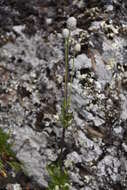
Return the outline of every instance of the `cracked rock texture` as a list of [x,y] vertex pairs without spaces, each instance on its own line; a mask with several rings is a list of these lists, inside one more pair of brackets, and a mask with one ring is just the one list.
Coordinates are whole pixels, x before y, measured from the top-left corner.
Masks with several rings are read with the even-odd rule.
[[[68,130],[66,134],[64,154],[64,162],[65,166],[68,170],[72,185],[71,190],[127,190],[127,40],[126,36],[127,32],[127,4],[126,0],[108,1],[101,0],[77,1],[68,2],[60,0],[59,1],[47,0],[43,1],[39,0],[35,1],[23,0],[0,0],[0,74],[1,78],[0,83],[0,127],[7,131],[11,131],[11,139],[13,143],[13,149],[16,153],[17,157],[24,165],[29,176],[40,185],[41,189],[46,189],[49,178],[46,169],[46,165],[52,161],[56,161],[60,148],[60,140],[62,128],[58,120],[60,112],[60,108],[64,92],[64,45],[61,33],[61,30],[65,25],[66,20],[68,16],[75,16],[78,21],[78,29],[73,33],[73,37],[81,39],[82,48],[81,53],[75,56],[74,77],[72,87],[72,109],[74,117],[74,121],[72,125]],[[70,73],[72,66],[72,62],[70,58]]]

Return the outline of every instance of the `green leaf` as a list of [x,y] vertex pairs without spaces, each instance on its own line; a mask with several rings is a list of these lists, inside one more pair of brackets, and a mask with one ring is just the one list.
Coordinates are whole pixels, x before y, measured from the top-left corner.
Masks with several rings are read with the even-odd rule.
[[1,160],[0,161],[0,169],[1,171],[4,167],[4,166]]
[[3,131],[0,127],[0,154],[4,153],[10,156],[15,156],[15,155],[11,149],[11,144],[8,143],[9,136],[10,135],[4,132]]
[[57,185],[60,189],[61,190],[68,190],[68,187],[65,185],[69,183],[69,177],[67,171],[63,170],[61,170],[60,166],[57,162],[57,164],[51,164],[47,166],[47,168],[49,175],[51,179],[50,184],[49,182],[49,186],[47,190],[54,190]]
[[[12,144],[8,143],[8,142],[10,135],[6,133],[0,128],[0,169],[3,169],[4,167],[4,162],[5,162],[9,165],[10,165],[12,169],[17,171],[21,170],[21,164],[16,161],[14,160],[16,160],[16,156],[14,152],[11,150]],[[3,155],[7,156],[8,158],[12,158],[11,160],[5,159],[4,161],[3,156]]]
[[15,161],[11,161],[7,163],[11,166],[11,168],[16,171],[17,171],[17,172],[21,170],[21,164]]
[[65,102],[66,101],[64,101],[61,108],[61,112],[60,119],[61,123],[64,128],[68,128],[71,124],[73,117],[73,113],[69,111],[69,107],[70,107],[68,103],[66,106]]

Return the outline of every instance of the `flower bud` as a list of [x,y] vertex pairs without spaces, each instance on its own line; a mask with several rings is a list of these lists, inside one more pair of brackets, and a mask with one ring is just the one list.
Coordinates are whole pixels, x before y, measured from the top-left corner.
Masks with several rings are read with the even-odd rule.
[[58,185],[56,185],[55,188],[55,190],[60,190]]
[[64,38],[68,38],[69,36],[69,31],[66,27],[64,30],[63,28],[62,34]]
[[77,21],[78,20],[74,17],[69,17],[67,21],[67,28],[71,30],[72,30],[76,29]]
[[52,23],[52,18],[46,18],[46,23],[47,25],[51,25]]
[[80,52],[81,51],[81,47],[80,43],[77,43],[74,47],[75,52]]

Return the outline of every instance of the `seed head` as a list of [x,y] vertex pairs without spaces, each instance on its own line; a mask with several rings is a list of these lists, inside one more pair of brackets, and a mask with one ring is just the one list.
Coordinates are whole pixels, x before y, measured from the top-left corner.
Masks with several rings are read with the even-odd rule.
[[69,30],[66,28],[64,28],[62,32],[64,38],[68,38],[69,36]]
[[77,43],[74,47],[75,52],[80,52],[81,51],[81,47],[80,43]]
[[72,30],[76,29],[77,21],[78,20],[74,17],[69,17],[67,21],[67,28],[71,30]]

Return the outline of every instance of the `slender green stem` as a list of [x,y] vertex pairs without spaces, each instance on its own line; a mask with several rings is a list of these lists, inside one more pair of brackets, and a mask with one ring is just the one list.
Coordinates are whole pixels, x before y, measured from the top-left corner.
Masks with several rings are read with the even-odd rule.
[[65,38],[65,92],[64,99],[65,103],[64,101],[65,105],[65,108],[67,108],[68,98],[68,72],[69,68],[68,70],[69,62],[68,64],[69,60],[69,36],[66,40]]
[[75,55],[75,51],[74,51],[72,59],[72,70],[70,82],[70,89],[69,102],[69,108],[71,104],[72,92],[72,84],[74,72],[74,63]]
[[63,128],[61,140],[61,145],[60,156],[59,160],[61,171],[62,169],[62,164],[63,160],[62,162],[63,158],[63,152],[64,144],[65,132],[65,128]]
[[[69,37],[65,39],[65,79],[64,94],[64,106],[65,116],[68,112],[68,76],[69,72],[68,74],[69,70]],[[61,144],[60,159],[60,165],[62,171],[62,167],[63,153],[64,143],[66,128],[66,126],[63,126],[63,128],[61,140]]]

